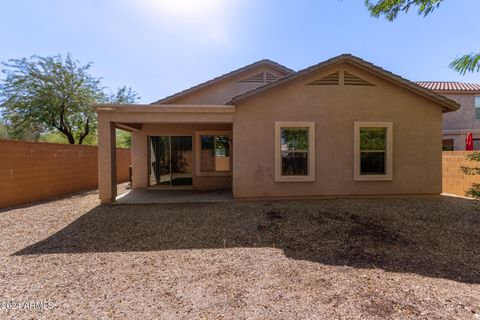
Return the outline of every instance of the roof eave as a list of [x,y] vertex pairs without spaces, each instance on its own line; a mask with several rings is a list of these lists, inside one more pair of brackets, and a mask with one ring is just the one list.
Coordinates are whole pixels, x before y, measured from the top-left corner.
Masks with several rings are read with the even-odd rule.
[[184,113],[234,113],[236,108],[235,106],[229,105],[174,105],[168,104],[162,105],[140,104],[96,104],[92,106],[97,113],[122,112],[129,112],[138,113],[151,112]]

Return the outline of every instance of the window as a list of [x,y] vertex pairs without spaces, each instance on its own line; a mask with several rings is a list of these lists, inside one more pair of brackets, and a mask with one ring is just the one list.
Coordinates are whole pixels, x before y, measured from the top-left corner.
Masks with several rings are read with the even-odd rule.
[[275,182],[303,182],[315,180],[315,155],[314,151],[315,143],[315,127],[313,122],[275,122]]
[[355,122],[354,127],[354,179],[360,181],[365,180],[369,181],[376,180],[392,180],[392,166],[393,162],[392,155],[392,141],[393,127],[391,122]]
[[231,133],[227,131],[200,131],[196,133],[197,147],[198,152],[196,152],[196,173],[198,176],[219,175],[230,175],[231,167]]
[[480,119],[480,96],[475,96],[475,105],[474,103],[475,109],[475,119]]
[[454,151],[454,140],[452,139],[446,139],[442,140],[442,151]]
[[473,150],[478,151],[480,150],[480,139],[473,139]]
[[281,167],[282,171],[281,172],[282,176],[308,176],[308,128],[280,128],[281,156],[282,162]]
[[230,137],[228,136],[204,135],[200,135],[201,148],[200,149],[201,156],[200,169],[202,171],[229,171],[230,169],[229,163],[230,153],[230,142],[229,144]]

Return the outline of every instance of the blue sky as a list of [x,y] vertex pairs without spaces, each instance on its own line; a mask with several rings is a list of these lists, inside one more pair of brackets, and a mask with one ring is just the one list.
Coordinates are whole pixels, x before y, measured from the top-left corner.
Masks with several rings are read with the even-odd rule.
[[114,88],[124,85],[130,86],[140,94],[142,103],[148,103],[263,58],[269,58],[293,69],[298,70],[342,53],[351,53],[411,80],[424,80],[480,82],[480,74],[459,75],[448,68],[449,62],[462,53],[480,51],[480,23],[478,19],[480,0],[448,0],[433,14],[426,18],[420,17],[413,11],[393,22],[370,17],[362,0],[290,0],[92,0],[73,1],[49,0],[17,0],[0,2],[0,61],[34,55],[70,54],[83,63],[94,62],[93,73],[103,78],[104,85]]

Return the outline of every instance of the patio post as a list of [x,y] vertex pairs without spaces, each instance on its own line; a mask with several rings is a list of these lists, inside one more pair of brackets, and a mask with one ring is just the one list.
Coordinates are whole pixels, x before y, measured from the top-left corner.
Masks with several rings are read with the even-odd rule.
[[99,114],[98,121],[98,179],[99,197],[102,204],[114,202],[117,194],[116,189],[116,143],[115,124],[105,119]]
[[141,131],[133,131],[132,134],[132,189],[144,188],[148,187],[148,181],[149,177],[148,174],[149,170],[148,157],[149,149],[148,142],[148,138],[146,133]]

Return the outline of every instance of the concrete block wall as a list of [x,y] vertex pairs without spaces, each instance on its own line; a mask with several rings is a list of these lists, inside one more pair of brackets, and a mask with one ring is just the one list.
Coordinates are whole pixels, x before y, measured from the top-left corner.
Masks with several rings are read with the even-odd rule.
[[[98,184],[98,150],[96,146],[75,145],[7,140],[0,140],[0,208],[32,202],[72,192],[96,188]],[[131,149],[118,148],[116,157],[117,161],[117,182],[123,182],[128,181],[128,168],[131,163]]]
[[462,166],[469,167],[480,167],[480,162],[466,160],[466,156],[472,151],[444,151],[442,154],[442,169],[443,173],[442,178],[443,192],[463,196],[470,186],[474,183],[480,183],[480,175],[465,175],[461,169]]

